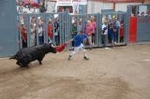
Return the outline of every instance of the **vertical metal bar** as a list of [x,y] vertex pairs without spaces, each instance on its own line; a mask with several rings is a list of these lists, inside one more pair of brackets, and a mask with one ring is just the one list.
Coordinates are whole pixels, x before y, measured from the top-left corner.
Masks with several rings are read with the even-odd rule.
[[36,17],[36,29],[37,31],[36,36],[36,40],[38,46],[39,44],[39,40],[38,27],[38,16],[34,16]]
[[63,18],[62,20],[63,16],[61,12],[59,15],[59,38],[60,36],[59,40],[61,44],[62,40],[62,34],[63,32],[62,28],[64,24],[63,23]]
[[125,34],[125,38],[123,39],[125,39],[125,43],[128,44],[129,42],[129,33],[130,35],[129,29],[130,23],[131,9],[131,5],[129,6],[127,6],[127,10],[125,20],[126,20],[125,25],[125,32],[126,30]]
[[98,26],[99,22],[99,14],[98,12],[95,16],[96,21],[96,25],[95,38],[94,42],[96,45],[97,47],[98,45],[98,41],[99,29],[99,24]]
[[47,32],[47,24],[48,26],[47,22],[48,24],[47,14],[44,13],[43,16],[44,25],[43,23],[44,27],[44,42],[48,42],[48,32],[47,34],[48,30]]
[[[120,27],[118,27],[118,41],[116,42],[120,43]],[[118,16],[118,19],[117,19],[119,22],[120,23],[121,14],[116,15]]]
[[19,39],[19,44],[20,46],[19,47],[20,49],[23,48],[22,43],[22,38],[21,34],[22,36],[21,32],[22,26],[21,27],[22,23],[21,25],[21,19],[23,15],[19,15],[18,20],[19,18],[19,24],[18,22],[19,26],[19,32],[18,30],[19,34],[18,32],[19,37],[18,41]]
[[127,44],[128,32],[128,28],[129,26],[128,22],[127,18],[128,20],[127,16],[129,15],[125,14],[124,17],[124,43]]
[[99,37],[98,35],[99,39],[98,37],[99,43],[98,44],[100,48],[102,45],[102,41],[101,37],[102,39],[101,30],[102,22],[102,18],[103,14],[99,14],[99,20],[98,24],[99,28],[98,26],[99,33]]
[[30,15],[28,14],[26,14],[27,20],[24,21],[26,21],[27,31],[27,47],[30,47],[30,39],[31,35],[30,30]]

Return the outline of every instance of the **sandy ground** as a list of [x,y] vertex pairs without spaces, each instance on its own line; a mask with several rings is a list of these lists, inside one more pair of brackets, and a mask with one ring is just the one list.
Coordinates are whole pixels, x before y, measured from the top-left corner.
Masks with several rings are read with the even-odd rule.
[[29,68],[21,68],[15,64],[16,60],[8,60],[8,58],[0,58],[0,99],[150,99],[150,44],[140,45],[135,45],[131,45],[119,47],[114,47],[116,48],[106,50],[101,48],[97,49],[87,50],[90,60],[88,61],[83,60],[83,56],[81,52],[74,56],[72,60],[68,61],[67,58],[70,51],[65,51],[60,53],[54,54],[47,54],[43,61],[43,65],[38,65],[37,61],[31,63]]

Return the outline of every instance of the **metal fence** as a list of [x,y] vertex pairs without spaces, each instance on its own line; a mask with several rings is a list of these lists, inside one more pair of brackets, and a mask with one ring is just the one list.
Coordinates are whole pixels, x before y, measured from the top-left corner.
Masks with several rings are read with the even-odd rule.
[[[81,30],[85,33],[86,33],[87,25],[90,20],[90,24],[94,23],[93,27],[94,31],[91,35],[91,45],[85,45],[88,47],[103,47],[105,43],[105,46],[111,46],[114,42],[116,46],[121,45],[126,45],[127,43],[127,36],[128,32],[127,27],[128,25],[127,20],[127,16],[125,12],[116,12],[110,13],[112,12],[108,13],[104,13],[100,14],[101,13],[93,14],[86,14],[74,15],[70,15],[67,13],[52,13],[32,14],[20,14],[18,18],[18,23],[19,27],[18,34],[19,46],[20,48],[38,45],[45,42],[52,42],[56,45],[62,44],[71,39]],[[102,32],[102,26],[105,22],[107,27],[108,32],[109,33],[105,34],[105,39]],[[27,38],[25,42],[23,36],[23,35],[27,33]],[[72,48],[74,44],[73,45],[73,41],[68,47],[68,48]],[[112,32],[110,36],[109,31],[113,31]],[[49,35],[50,31],[53,35]],[[114,29],[117,32],[113,33]],[[109,28],[111,24],[112,28]],[[52,29],[52,31],[49,30]]]
[[17,15],[15,8],[16,10],[15,1],[13,0],[0,0],[0,24],[1,22],[0,27],[0,57],[6,57],[15,53],[16,51],[17,49],[18,51],[18,43],[16,41],[17,36],[16,31],[17,33],[16,26],[17,21],[16,18],[16,13]]
[[[102,11],[102,13],[88,14],[71,15],[65,12],[61,13],[51,13],[29,14],[19,14],[16,19],[17,12],[16,14],[15,10],[15,3],[14,1],[10,2],[7,2],[10,0],[5,0],[6,4],[4,0],[1,2],[10,6],[10,8],[3,6],[0,7],[5,10],[1,11],[1,16],[0,16],[2,24],[1,23],[0,49],[0,57],[8,56],[11,55],[19,49],[23,48],[24,47],[28,47],[41,44],[45,42],[51,42],[56,45],[62,44],[69,40],[73,38],[78,31],[81,30],[81,26],[82,30],[85,34],[87,31],[87,25],[90,20],[91,24],[93,22],[96,24],[94,29],[94,33],[92,33],[91,38],[91,45],[86,45],[87,48],[90,47],[94,48],[95,47],[118,46],[123,45],[127,45],[131,33],[129,33],[129,28],[130,24],[129,20],[132,12],[132,6],[128,6],[128,11],[126,12],[106,11],[108,12]],[[137,31],[135,36],[137,42],[150,41],[150,16],[138,16],[138,12],[140,8],[140,6],[144,6],[142,5],[137,5],[135,10],[136,10],[134,14],[136,15],[137,21]],[[107,28],[107,33],[103,34],[104,31],[102,29],[104,25],[105,24]],[[73,47],[74,46],[73,42],[68,45],[67,49],[69,49]],[[150,10],[150,5],[146,4],[147,9]],[[17,23],[18,30],[16,29],[16,25]],[[14,5],[10,5],[13,3]]]
[[[150,27],[149,29],[150,23],[150,4],[141,4],[137,5],[128,5],[127,9],[128,7],[127,13],[129,14],[129,18],[133,18],[134,17],[136,21],[136,23],[131,23],[134,24],[136,29],[135,30],[132,34],[132,32],[129,33],[129,36],[135,36],[132,38],[135,38],[135,42],[149,42],[150,40]],[[130,29],[133,29],[131,26]]]

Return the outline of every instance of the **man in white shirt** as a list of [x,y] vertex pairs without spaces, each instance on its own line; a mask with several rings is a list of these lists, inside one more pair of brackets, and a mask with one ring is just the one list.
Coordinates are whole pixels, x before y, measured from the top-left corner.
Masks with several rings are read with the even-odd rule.
[[106,45],[106,38],[107,40],[106,36],[107,38],[108,28],[106,22],[104,22],[102,26],[102,34],[101,32],[102,36],[102,41],[103,47],[107,48]]

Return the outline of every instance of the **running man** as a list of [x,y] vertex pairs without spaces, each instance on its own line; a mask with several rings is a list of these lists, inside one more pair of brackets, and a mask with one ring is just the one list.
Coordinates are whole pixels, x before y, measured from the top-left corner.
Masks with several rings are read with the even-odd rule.
[[73,52],[69,55],[68,60],[71,60],[72,56],[76,54],[79,50],[82,50],[84,54],[84,57],[82,57],[86,60],[90,60],[89,59],[87,55],[86,50],[84,46],[85,42],[86,44],[87,38],[87,37],[85,33],[83,33],[82,29],[79,33],[78,32],[74,38],[74,48]]

